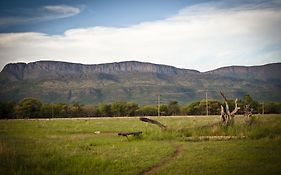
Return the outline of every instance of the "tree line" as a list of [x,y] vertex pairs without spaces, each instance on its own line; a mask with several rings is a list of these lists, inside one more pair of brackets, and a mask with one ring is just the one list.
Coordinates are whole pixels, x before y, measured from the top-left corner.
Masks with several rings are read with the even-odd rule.
[[[167,104],[155,105],[139,105],[133,102],[129,102],[119,101],[111,103],[103,103],[96,105],[83,105],[78,103],[66,104],[60,103],[56,104],[44,103],[37,99],[29,97],[17,102],[0,102],[0,118],[4,119],[9,118],[11,119],[16,118],[46,118],[79,117],[109,117],[132,116],[157,116],[158,114],[162,116],[189,115],[206,115],[207,111],[209,115],[219,115],[221,110],[220,105],[222,105],[222,101],[212,100],[208,100],[208,108],[206,108],[206,100],[199,101],[184,105],[180,105],[177,101],[171,101]],[[238,104],[241,108],[237,114],[243,114],[243,109],[245,105],[249,105],[252,109],[253,113],[263,113],[268,114],[281,113],[281,102],[268,102],[263,104],[256,101],[252,99],[251,95],[245,95],[243,99],[238,101]],[[235,108],[234,107],[234,100],[229,100],[228,102],[231,109]]]

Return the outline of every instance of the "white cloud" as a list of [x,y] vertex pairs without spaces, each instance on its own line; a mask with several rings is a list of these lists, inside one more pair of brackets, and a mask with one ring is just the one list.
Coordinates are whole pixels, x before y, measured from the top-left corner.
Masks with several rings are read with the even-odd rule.
[[259,6],[254,8],[237,7],[232,9],[218,8],[217,3],[209,3],[192,6],[181,10],[178,14],[164,20],[146,22],[125,28],[100,27],[73,29],[65,31],[64,35],[48,35],[41,33],[20,33],[0,34],[0,63],[2,66],[8,62],[25,61],[25,62],[41,60],[59,60],[89,64],[93,64],[129,60],[135,60],[172,65],[183,68],[190,68],[204,71],[227,65],[248,65],[263,64],[271,62],[281,62],[280,48],[281,44],[281,11],[273,8]]
[[79,14],[81,10],[78,8],[70,6],[62,5],[48,5],[50,6],[45,6],[43,7],[44,11],[46,11],[48,13],[52,14],[57,15],[61,18],[62,17],[66,17],[75,15]]
[[9,15],[11,16],[8,16],[0,17],[0,27],[5,26],[27,23],[36,22],[47,21],[52,20],[69,17],[72,16],[79,14],[82,10],[80,8],[64,5],[47,5],[49,6],[44,6],[39,8],[31,9],[17,9],[11,12],[14,12]]

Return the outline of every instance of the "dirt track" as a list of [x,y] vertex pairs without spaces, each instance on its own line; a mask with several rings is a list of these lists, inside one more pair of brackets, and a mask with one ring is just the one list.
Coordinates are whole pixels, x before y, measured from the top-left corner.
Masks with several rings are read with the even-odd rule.
[[166,165],[170,162],[175,160],[182,154],[183,150],[181,145],[176,145],[172,143],[171,145],[175,148],[175,150],[171,156],[163,159],[158,163],[147,169],[143,172],[140,174],[145,175],[151,175],[155,173]]

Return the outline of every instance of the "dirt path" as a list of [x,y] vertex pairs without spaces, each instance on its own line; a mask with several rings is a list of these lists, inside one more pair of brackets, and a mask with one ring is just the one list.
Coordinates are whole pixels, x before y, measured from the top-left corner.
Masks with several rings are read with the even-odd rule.
[[140,174],[145,175],[151,175],[157,172],[158,171],[170,162],[173,161],[179,157],[182,153],[183,152],[182,145],[176,145],[172,143],[172,145],[175,149],[175,150],[171,156],[167,158],[162,159],[160,162],[147,169],[143,172]]

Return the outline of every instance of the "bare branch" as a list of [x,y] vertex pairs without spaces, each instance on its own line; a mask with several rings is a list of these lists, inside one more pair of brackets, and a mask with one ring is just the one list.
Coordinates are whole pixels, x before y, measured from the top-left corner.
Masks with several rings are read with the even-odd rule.
[[225,96],[221,90],[220,93],[224,99],[225,102],[227,102],[227,100]]
[[226,110],[225,108],[227,115],[230,115],[229,107],[227,101],[227,99],[221,90],[220,93],[224,99],[225,104],[226,106]]
[[226,121],[224,109],[222,105],[221,106],[221,113],[222,121],[225,122]]
[[238,99],[236,97],[235,104],[235,109],[229,114],[234,117],[235,113],[237,113],[240,108],[240,106],[239,108],[237,103]]

